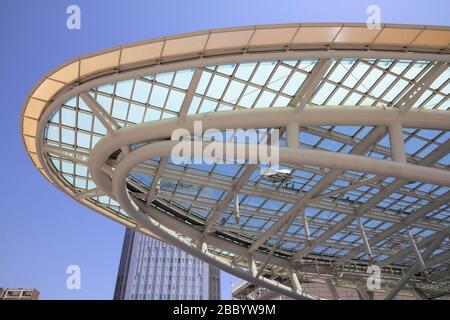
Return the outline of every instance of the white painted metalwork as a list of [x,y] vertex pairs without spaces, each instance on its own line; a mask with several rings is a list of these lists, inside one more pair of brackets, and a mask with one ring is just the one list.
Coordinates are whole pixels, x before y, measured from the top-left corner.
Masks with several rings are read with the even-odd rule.
[[[370,298],[363,286],[368,265],[377,263],[382,269],[383,283],[397,284],[386,296],[393,299],[400,290],[412,290],[407,284],[412,278],[420,284],[429,281],[419,271],[426,267],[429,276],[448,265],[450,245],[448,238],[450,173],[448,167],[450,117],[448,97],[450,82],[448,28],[383,25],[380,30],[368,32],[361,24],[297,24],[208,31],[161,39],[118,48],[72,61],[51,73],[35,88],[27,101],[22,118],[23,139],[29,155],[42,174],[57,187],[87,206],[114,220],[180,247],[191,254],[258,285],[297,299],[318,299],[302,290],[301,280],[319,280],[327,283],[334,298],[339,298],[331,278],[358,289],[363,297]],[[280,129],[279,145],[281,173],[271,179],[259,174],[266,169],[261,163],[248,163],[248,156],[230,165],[195,166],[174,164],[170,151],[178,141],[170,141],[174,130],[183,128],[195,139],[194,125],[201,120],[203,132],[209,129],[226,130],[257,129],[260,144],[271,140],[273,129]],[[402,44],[404,29],[416,34],[414,40]],[[203,146],[218,146],[222,141],[212,141],[204,134]],[[239,136],[236,130],[233,136],[222,140],[226,146]],[[395,44],[384,42],[396,38]]]

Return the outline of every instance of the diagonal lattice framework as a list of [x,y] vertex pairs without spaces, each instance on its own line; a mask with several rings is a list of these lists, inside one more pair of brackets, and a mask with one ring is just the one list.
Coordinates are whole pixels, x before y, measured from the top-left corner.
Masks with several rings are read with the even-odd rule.
[[[450,122],[448,111],[449,58],[437,35],[449,31],[407,27],[417,33],[416,40],[406,45],[408,53],[386,48],[386,33],[399,35],[394,47],[401,46],[402,28],[387,25],[374,33],[367,31],[363,41],[359,38],[362,27],[355,25],[289,25],[203,33],[122,47],[97,56],[83,57],[62,67],[45,79],[29,98],[23,119],[24,142],[35,164],[52,183],[84,204],[121,223],[174,244],[201,258],[243,278],[294,298],[315,299],[302,289],[301,283],[312,279],[329,282],[331,276],[361,290],[361,283],[367,276],[366,267],[374,262],[382,267],[382,277],[389,283],[402,284],[387,297],[392,297],[409,282],[426,283],[427,279],[415,271],[416,260],[432,274],[447,263],[449,244],[446,239],[448,220],[448,126]],[[192,134],[195,121],[200,121],[205,129],[258,129],[260,133],[281,129],[280,150],[281,166],[291,172],[279,180],[269,180],[260,174],[261,164],[247,164],[244,159],[236,164],[204,166],[175,164],[169,155],[175,142],[169,140],[174,129],[183,128]],[[318,32],[335,33],[326,48],[314,43]],[[430,248],[438,234],[442,238],[427,258],[419,249]],[[435,39],[431,45],[425,41],[430,35]],[[403,277],[404,272],[411,272],[411,280]],[[305,45],[302,38],[314,34]],[[195,47],[200,53],[199,57],[190,50]],[[152,52],[160,52],[153,61]]]

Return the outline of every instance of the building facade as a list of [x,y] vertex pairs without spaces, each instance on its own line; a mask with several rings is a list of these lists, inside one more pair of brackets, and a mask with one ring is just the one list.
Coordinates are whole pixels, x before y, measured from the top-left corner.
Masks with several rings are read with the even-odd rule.
[[40,293],[38,290],[34,289],[25,289],[21,288],[15,289],[10,288],[6,289],[0,288],[0,300],[38,300],[39,298]]
[[130,229],[126,229],[114,295],[114,300],[220,300],[220,270],[200,260],[189,255],[183,251],[166,243],[142,234]]

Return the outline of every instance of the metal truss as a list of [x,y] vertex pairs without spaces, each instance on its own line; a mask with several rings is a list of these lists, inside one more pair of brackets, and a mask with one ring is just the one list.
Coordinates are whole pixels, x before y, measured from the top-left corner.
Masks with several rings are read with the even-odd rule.
[[[121,70],[113,74],[98,70],[98,74],[62,90],[49,103],[36,122],[36,154],[44,172],[55,185],[82,203],[119,222],[177,246],[194,255],[258,286],[252,294],[254,299],[267,297],[268,290],[297,299],[321,299],[305,291],[303,284],[315,280],[329,287],[333,297],[339,299],[336,283],[357,289],[362,297],[372,297],[361,284],[368,278],[367,268],[374,264],[380,267],[386,298],[395,298],[398,293],[413,290],[415,285],[428,283],[430,278],[448,266],[450,244],[448,239],[450,174],[448,167],[450,116],[448,109],[449,57],[447,53],[350,50],[260,51],[234,55],[217,52],[209,58],[185,56],[167,62]],[[279,147],[281,167],[290,172],[278,180],[269,180],[260,174],[263,164],[249,164],[245,155],[234,164],[205,166],[175,164],[170,157],[174,145],[189,145],[189,141],[171,141],[172,131],[183,127],[193,140],[195,121],[202,121],[203,130],[257,129],[260,144],[270,139],[273,129],[280,129]],[[202,148],[232,144],[236,134],[228,140],[212,141],[204,134]]]

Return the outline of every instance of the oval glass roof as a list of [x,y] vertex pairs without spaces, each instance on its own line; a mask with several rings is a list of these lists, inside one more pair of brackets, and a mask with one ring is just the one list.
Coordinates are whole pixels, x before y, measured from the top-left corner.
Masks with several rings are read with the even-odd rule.
[[[376,52],[340,51],[328,58],[313,50],[297,53],[301,58],[277,58],[277,52],[267,51],[268,45],[257,44],[258,51],[237,58],[212,47],[208,49],[217,63],[191,63],[191,53],[178,51],[169,44],[171,60],[148,69],[139,65],[117,74],[108,72],[107,61],[116,59],[114,50],[103,55],[102,63],[96,62],[96,56],[81,59],[79,63],[84,66],[80,83],[62,80],[72,69],[72,64],[65,66],[41,84],[27,103],[22,126],[25,145],[35,164],[51,182],[84,204],[130,227],[137,227],[134,216],[122,208],[115,195],[102,189],[105,182],[94,179],[90,157],[105,140],[137,127],[152,131],[153,126],[176,121],[182,126],[185,119],[209,119],[208,115],[221,113],[239,118],[244,110],[258,112],[270,110],[320,110],[324,125],[304,123],[295,138],[300,150],[324,151],[393,163],[389,130],[364,119],[351,125],[334,125],[326,110],[349,111],[373,110],[376,118],[383,112],[395,114],[423,112],[424,118],[437,115],[423,126],[419,118],[401,129],[406,164],[437,169],[447,175],[450,162],[450,134],[445,123],[449,113],[450,73],[447,54],[437,57],[431,47],[427,53]],[[203,241],[195,238],[196,232],[216,238],[206,246],[209,252],[243,268],[249,267],[243,249],[264,256],[258,260],[259,276],[287,266],[310,268],[317,262],[337,267],[323,272],[328,277],[345,263],[374,264],[394,268],[394,279],[416,264],[417,256],[409,242],[411,237],[423,248],[446,234],[450,223],[449,186],[391,176],[309,163],[281,163],[276,175],[261,174],[269,167],[264,162],[254,165],[246,161],[223,164],[191,163],[181,164],[162,154],[156,157],[149,157],[132,167],[126,178],[127,195],[134,201],[156,209],[179,228],[168,228],[173,234],[197,245]],[[117,166],[131,154],[152,143],[166,141],[170,137],[161,137],[161,141],[140,139],[111,151],[102,170],[113,183]],[[253,131],[258,144],[271,139],[275,129],[280,130],[279,146],[286,148],[290,139],[287,128],[266,123]],[[444,237],[429,255],[433,272],[448,269],[449,239]],[[243,140],[238,130],[224,131],[219,136],[188,134],[190,139],[230,142]],[[136,63],[130,47],[122,49],[129,65]],[[230,247],[218,245],[221,240],[230,243]],[[370,245],[370,253],[365,250],[366,240]],[[285,57],[291,53],[283,51],[278,54]]]

